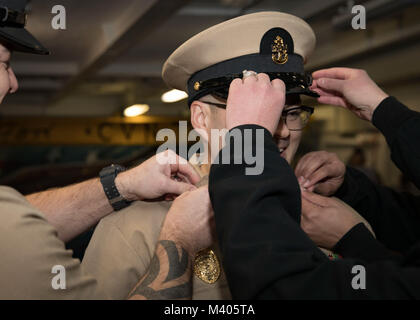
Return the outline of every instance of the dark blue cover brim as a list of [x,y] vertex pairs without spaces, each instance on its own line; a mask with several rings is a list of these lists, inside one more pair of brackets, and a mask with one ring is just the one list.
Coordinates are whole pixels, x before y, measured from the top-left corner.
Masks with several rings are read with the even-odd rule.
[[0,27],[0,43],[2,44],[12,51],[15,51],[28,53],[46,55],[50,52],[34,37],[24,28],[20,28]]

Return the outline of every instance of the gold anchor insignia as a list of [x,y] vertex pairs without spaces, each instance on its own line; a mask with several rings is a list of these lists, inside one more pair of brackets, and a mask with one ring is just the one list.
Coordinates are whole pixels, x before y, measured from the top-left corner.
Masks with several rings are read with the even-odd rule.
[[287,46],[284,42],[283,38],[279,36],[277,36],[272,47],[272,61],[278,64],[285,64],[288,60],[288,50]]
[[219,262],[217,257],[213,250],[209,249],[205,249],[198,252],[195,257],[194,262],[194,272],[197,277],[206,283],[211,284],[215,283],[219,279],[221,271]]

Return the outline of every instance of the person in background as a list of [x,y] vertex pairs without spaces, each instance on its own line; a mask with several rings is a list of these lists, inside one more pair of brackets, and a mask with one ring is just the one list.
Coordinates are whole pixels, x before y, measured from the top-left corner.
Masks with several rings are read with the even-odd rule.
[[366,158],[364,150],[362,148],[356,147],[353,151],[347,163],[347,165],[352,167],[364,173],[373,183],[378,184],[380,183],[379,177],[375,170],[372,168],[366,166]]

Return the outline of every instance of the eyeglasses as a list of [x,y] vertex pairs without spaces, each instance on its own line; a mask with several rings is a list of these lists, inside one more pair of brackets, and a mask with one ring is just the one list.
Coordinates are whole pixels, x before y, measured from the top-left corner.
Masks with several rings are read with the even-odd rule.
[[304,129],[308,123],[310,118],[314,111],[314,108],[309,106],[296,106],[283,111],[281,118],[282,118],[287,127],[291,131],[300,131]]
[[[297,106],[289,108],[283,111],[281,117],[287,127],[291,131],[300,131],[304,129],[308,123],[311,116],[314,112],[314,108],[309,106],[305,106]],[[221,108],[226,109],[227,105],[225,104],[216,103],[205,101],[201,101],[201,102]]]

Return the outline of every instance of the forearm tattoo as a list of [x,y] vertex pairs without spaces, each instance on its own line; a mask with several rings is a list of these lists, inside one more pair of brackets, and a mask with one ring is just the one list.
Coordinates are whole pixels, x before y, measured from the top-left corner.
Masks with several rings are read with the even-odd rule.
[[136,299],[158,300],[167,299],[190,299],[192,295],[192,282],[191,260],[187,252],[184,248],[180,247],[181,255],[179,254],[179,250],[173,241],[165,240],[158,241],[158,243],[155,255],[152,259],[147,273],[139,282],[130,294],[129,299]]

